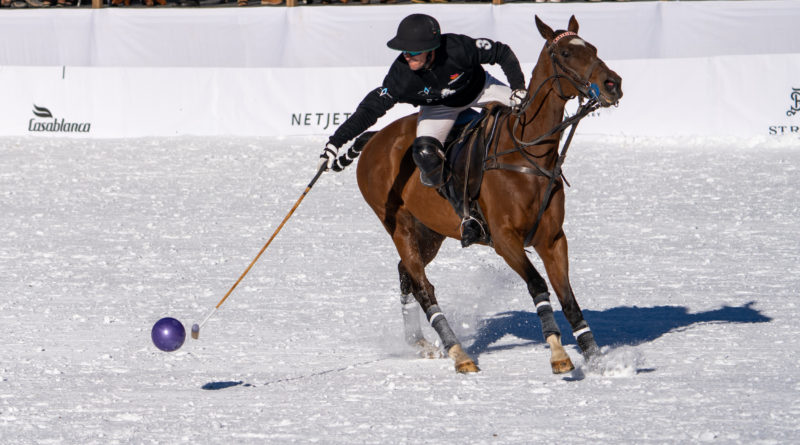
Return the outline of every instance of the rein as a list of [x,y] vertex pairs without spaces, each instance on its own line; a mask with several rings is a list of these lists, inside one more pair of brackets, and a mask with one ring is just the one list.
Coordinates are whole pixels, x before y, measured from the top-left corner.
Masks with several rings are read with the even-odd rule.
[[[544,80],[519,110],[511,113],[516,117],[510,129],[510,133],[515,145],[513,149],[497,153],[497,138],[495,144],[495,152],[486,162],[484,170],[499,169],[507,170],[547,177],[549,180],[534,225],[527,234],[523,245],[526,246],[532,241],[551,198],[557,178],[563,177],[561,169],[578,124],[583,118],[600,107],[599,100],[599,90],[596,84],[591,84],[588,80],[600,62],[597,58],[589,67],[585,76],[580,76],[575,72],[558,61],[555,55],[555,45],[562,37],[578,35],[571,32],[565,32],[556,37],[549,46],[549,53],[555,74]],[[558,96],[565,101],[571,98],[564,95],[559,79],[566,78],[583,95],[590,98],[584,105],[581,99],[581,105],[575,114],[567,118],[540,136],[530,141],[524,141],[516,136],[517,130],[523,120],[525,113],[539,93],[548,82],[554,81],[558,84]],[[569,134],[562,147],[552,170],[545,169],[531,158],[543,157],[547,155],[538,156],[528,153],[525,148],[541,144],[556,134],[570,127]],[[535,168],[498,162],[496,158],[516,152],[520,153],[527,162]],[[536,111],[534,118],[545,104],[543,99],[540,109]],[[561,70],[564,74],[559,74],[557,69]]]
[[[553,187],[557,178],[562,176],[561,166],[566,158],[567,151],[580,120],[598,107],[596,99],[593,99],[582,105],[574,116],[564,120],[560,126],[568,122],[567,126],[571,126],[569,134],[556,161],[555,165],[549,177],[548,183],[543,200],[533,227],[528,233],[524,241],[524,246],[528,245],[531,241],[537,230],[553,191]],[[537,163],[535,165],[541,170]]]

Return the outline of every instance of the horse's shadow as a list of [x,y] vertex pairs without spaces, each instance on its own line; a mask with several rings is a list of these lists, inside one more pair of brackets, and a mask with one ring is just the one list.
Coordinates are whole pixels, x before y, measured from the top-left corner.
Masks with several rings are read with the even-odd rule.
[[[599,346],[633,346],[652,341],[670,332],[677,331],[699,323],[764,323],[773,320],[752,308],[755,302],[749,302],[740,307],[723,306],[719,309],[691,314],[685,306],[627,307],[616,307],[601,311],[583,310],[584,317],[589,323]],[[473,337],[474,341],[466,351],[476,358],[483,353],[514,348],[525,345],[544,343],[539,318],[535,312],[519,311],[502,312],[482,321],[478,330]],[[556,315],[556,319],[562,332],[562,343],[566,345],[576,343],[569,326],[563,316]],[[501,339],[507,335],[511,335],[523,341],[494,345]]]

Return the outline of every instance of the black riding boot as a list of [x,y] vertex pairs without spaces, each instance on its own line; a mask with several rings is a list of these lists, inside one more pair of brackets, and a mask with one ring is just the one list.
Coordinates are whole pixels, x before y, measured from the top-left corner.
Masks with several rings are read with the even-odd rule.
[[[458,215],[462,217],[463,209],[463,200],[458,198],[451,187],[444,187],[445,179],[443,175],[443,168],[445,160],[445,154],[441,143],[433,137],[423,136],[415,139],[412,148],[413,159],[420,171],[420,179],[423,185],[439,189],[440,194],[446,197],[453,207]],[[463,216],[460,229],[461,233],[461,247],[466,247],[485,238],[485,232],[480,222],[470,215]]]
[[437,188],[442,186],[444,182],[443,174],[442,174],[445,155],[443,147],[440,141],[435,138],[428,136],[423,136],[415,139],[412,148],[412,156],[415,163],[420,171],[420,179],[423,185]]

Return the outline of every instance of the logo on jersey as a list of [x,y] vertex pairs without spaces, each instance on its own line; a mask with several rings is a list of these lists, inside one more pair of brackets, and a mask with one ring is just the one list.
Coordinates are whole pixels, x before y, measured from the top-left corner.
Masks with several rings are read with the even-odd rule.
[[492,47],[492,43],[490,40],[486,39],[477,39],[475,42],[478,49],[486,50],[490,50]]
[[449,76],[450,80],[448,83],[448,85],[450,85],[457,81],[463,74],[464,73],[454,73],[456,74],[452,74]]
[[383,87],[385,88],[379,88],[378,91],[379,96],[382,97],[387,96],[391,98],[392,97],[387,88]]
[[417,94],[421,96],[428,96],[431,94],[431,90],[429,86],[428,88],[427,86],[422,89],[424,90],[419,91]]

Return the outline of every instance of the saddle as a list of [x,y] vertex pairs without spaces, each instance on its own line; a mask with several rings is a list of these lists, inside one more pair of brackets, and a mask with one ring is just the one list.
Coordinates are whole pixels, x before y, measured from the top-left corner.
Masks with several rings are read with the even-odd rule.
[[444,183],[438,190],[439,194],[449,201],[457,213],[461,218],[470,217],[478,220],[483,229],[483,235],[480,241],[491,245],[491,237],[481,208],[477,201],[480,192],[484,171],[484,163],[497,126],[499,113],[505,107],[495,106],[484,108],[480,113],[470,108],[462,112],[459,116],[445,143],[445,158],[443,172]]

